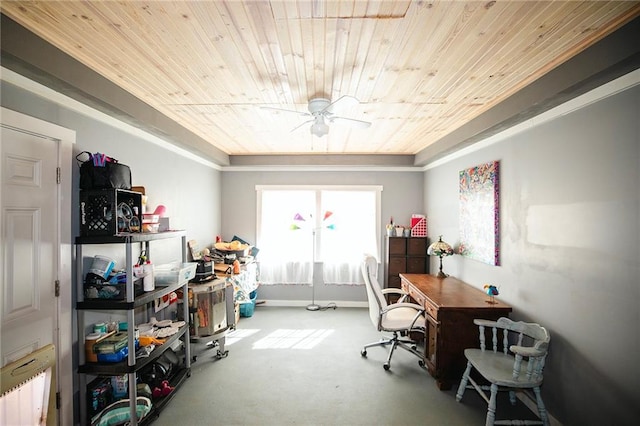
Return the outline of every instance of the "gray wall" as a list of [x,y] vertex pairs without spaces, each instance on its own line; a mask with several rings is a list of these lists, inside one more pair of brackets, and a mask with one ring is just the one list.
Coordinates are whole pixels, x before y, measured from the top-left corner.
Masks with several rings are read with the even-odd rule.
[[[270,172],[224,171],[222,178],[222,221],[224,225],[223,237],[226,241],[236,235],[252,243],[256,242],[256,185],[324,185],[383,185],[381,208],[382,226],[393,216],[396,223],[409,225],[411,215],[415,213],[423,213],[422,172],[383,172],[371,171],[351,172],[329,171],[303,172]],[[321,283],[322,272],[320,264],[314,269],[315,299],[322,301],[366,301],[366,292],[363,286],[325,285]],[[310,286],[272,285],[259,287],[258,299],[310,301],[312,295]],[[378,276],[382,277],[382,267]]]
[[500,160],[500,190],[501,266],[495,267],[457,256],[444,259],[445,271],[477,287],[490,283],[500,286],[500,298],[514,307],[512,318],[537,322],[550,329],[551,343],[542,394],[551,413],[566,425],[619,425],[635,423],[640,415],[640,369],[638,365],[640,310],[640,173],[640,85],[515,135],[481,150],[429,170],[425,174],[425,203],[431,235],[442,234],[449,243],[457,243],[459,238],[458,171],[492,160]]

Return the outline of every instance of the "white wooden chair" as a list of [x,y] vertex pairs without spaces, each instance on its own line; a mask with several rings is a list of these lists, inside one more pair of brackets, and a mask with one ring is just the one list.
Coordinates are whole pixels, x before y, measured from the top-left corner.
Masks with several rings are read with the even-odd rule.
[[[486,425],[503,424],[517,424],[521,425],[538,424],[549,425],[549,420],[541,396],[540,389],[543,379],[543,370],[550,340],[550,336],[546,329],[535,323],[515,322],[507,318],[501,318],[496,321],[477,319],[473,322],[479,326],[480,349],[465,349],[464,353],[468,362],[456,395],[456,401],[461,401],[466,388],[475,388],[488,404],[486,420]],[[509,391],[511,404],[516,404],[516,391],[523,391],[530,388],[535,395],[540,420],[495,420],[496,414],[496,400],[498,391]],[[483,378],[490,382],[490,386],[480,385],[470,376],[473,367]],[[491,328],[493,346],[492,350],[485,347],[485,328]],[[517,337],[517,344],[510,344],[510,337]],[[490,396],[485,392],[490,389]],[[502,333],[502,341],[498,339]]]

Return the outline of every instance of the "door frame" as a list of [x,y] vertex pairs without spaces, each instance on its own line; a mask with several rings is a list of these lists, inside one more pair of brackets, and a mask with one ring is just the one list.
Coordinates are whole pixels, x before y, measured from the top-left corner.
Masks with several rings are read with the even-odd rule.
[[56,278],[60,284],[60,290],[56,308],[57,324],[57,333],[52,337],[56,349],[56,391],[60,396],[60,405],[57,411],[57,424],[64,425],[73,425],[73,397],[74,391],[73,368],[73,328],[72,279],[73,245],[71,225],[72,181],[72,147],[76,139],[76,132],[58,125],[5,108],[1,106],[0,117],[0,124],[4,127],[17,131],[27,133],[59,144],[57,163],[60,170],[60,180],[57,186],[57,219],[56,229],[58,250],[55,268]]

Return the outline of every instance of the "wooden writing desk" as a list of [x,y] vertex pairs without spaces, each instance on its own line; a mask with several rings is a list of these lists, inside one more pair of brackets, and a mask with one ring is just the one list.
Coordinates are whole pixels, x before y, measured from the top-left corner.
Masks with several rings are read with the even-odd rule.
[[509,315],[512,310],[510,306],[497,300],[495,304],[488,303],[489,296],[481,291],[453,277],[441,278],[426,274],[400,274],[402,288],[407,291],[415,302],[425,307],[426,323],[427,328],[425,350],[425,362],[429,372],[435,378],[438,389],[447,390],[455,383],[459,381],[466,366],[466,361],[463,350],[470,347],[479,347],[478,327],[473,324],[473,319],[479,318],[493,320]]

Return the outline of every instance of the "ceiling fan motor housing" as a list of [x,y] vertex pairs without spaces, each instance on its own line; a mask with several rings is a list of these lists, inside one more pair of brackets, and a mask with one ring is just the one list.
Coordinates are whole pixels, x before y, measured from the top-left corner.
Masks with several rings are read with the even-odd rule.
[[315,116],[316,115],[320,113],[328,107],[331,103],[329,99],[323,98],[314,98],[309,101],[308,105],[308,109],[311,114]]

